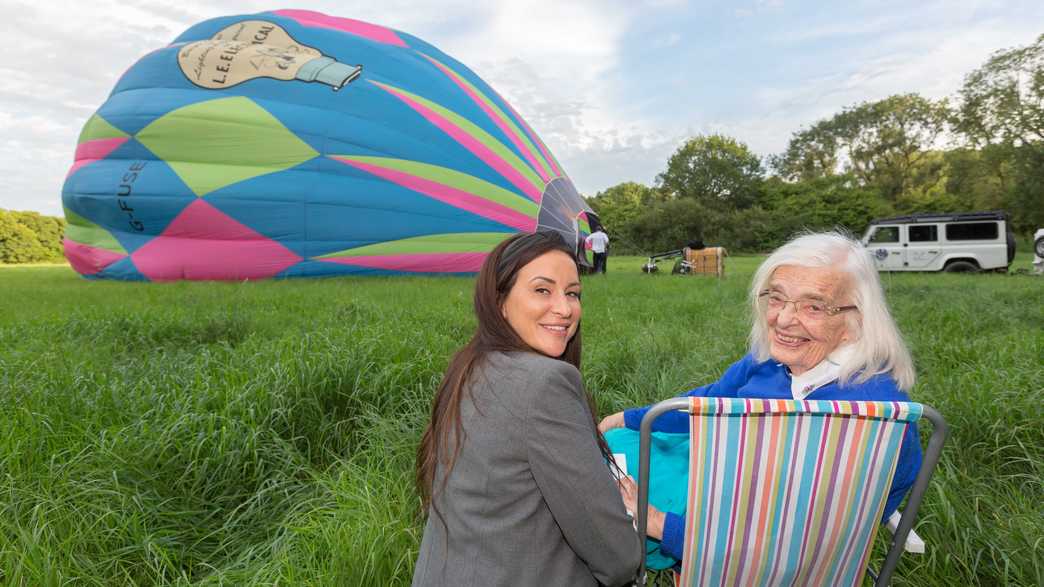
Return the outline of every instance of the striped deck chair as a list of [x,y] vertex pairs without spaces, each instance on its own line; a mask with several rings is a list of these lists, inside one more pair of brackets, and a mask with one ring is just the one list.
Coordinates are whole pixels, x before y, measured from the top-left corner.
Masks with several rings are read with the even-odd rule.
[[[934,409],[917,403],[879,402],[810,401],[685,397],[666,400],[652,407],[642,421],[640,433],[638,512],[638,532],[645,539],[647,520],[650,433],[652,423],[660,414],[674,409],[690,413],[690,460],[684,554],[678,585],[688,587],[711,585],[829,585],[852,586],[861,584],[895,470],[901,441],[908,425],[925,415],[933,424],[933,433],[883,566],[874,577],[876,585],[887,585],[897,564],[945,440],[946,424]],[[646,571],[643,559],[638,584],[645,585]]]

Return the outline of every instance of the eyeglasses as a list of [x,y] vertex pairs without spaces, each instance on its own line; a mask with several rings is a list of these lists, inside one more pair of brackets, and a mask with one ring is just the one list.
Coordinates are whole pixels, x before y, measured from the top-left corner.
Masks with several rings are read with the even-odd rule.
[[832,316],[845,311],[858,309],[856,305],[840,306],[832,306],[822,301],[809,299],[793,300],[787,298],[778,292],[766,290],[759,293],[759,298],[765,300],[769,309],[777,311],[782,311],[788,303],[794,303],[795,311],[803,317],[812,320],[821,319],[828,316]]

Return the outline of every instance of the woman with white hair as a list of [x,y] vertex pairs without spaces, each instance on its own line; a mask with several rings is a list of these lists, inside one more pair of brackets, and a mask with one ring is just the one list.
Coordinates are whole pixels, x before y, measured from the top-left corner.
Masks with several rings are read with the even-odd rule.
[[[890,314],[872,259],[859,242],[835,232],[800,235],[779,248],[767,258],[755,273],[750,294],[753,322],[749,338],[750,352],[728,368],[717,382],[688,391],[683,396],[866,401],[906,401],[915,378],[911,357]],[[910,426],[903,440],[899,460],[882,519],[888,519],[914,481],[921,464],[921,450],[916,426]],[[649,507],[649,537],[660,540],[662,553],[676,559],[682,559],[685,517]],[[598,424],[602,432],[623,426],[637,431],[649,406],[609,415]],[[688,416],[679,412],[669,412],[655,420],[653,431],[688,432]],[[627,479],[622,485],[623,497],[630,511],[636,510],[636,487]]]

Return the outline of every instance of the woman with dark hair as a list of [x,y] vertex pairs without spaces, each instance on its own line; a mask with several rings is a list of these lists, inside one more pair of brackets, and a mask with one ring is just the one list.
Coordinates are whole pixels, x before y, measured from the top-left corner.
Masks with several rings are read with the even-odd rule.
[[428,517],[413,580],[413,586],[474,585],[549,586],[622,585],[633,579],[640,561],[640,544],[607,463],[608,449],[598,430],[592,401],[581,383],[580,284],[573,250],[555,233],[518,234],[495,247],[479,271],[473,298],[478,327],[470,341],[452,359],[433,402],[431,418],[417,454],[417,486]]

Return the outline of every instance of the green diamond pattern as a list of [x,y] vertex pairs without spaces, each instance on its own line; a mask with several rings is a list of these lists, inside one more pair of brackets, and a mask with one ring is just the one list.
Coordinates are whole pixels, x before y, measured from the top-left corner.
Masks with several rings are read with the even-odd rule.
[[65,231],[65,237],[72,241],[122,254],[127,254],[125,248],[106,230],[68,209],[64,208],[65,216],[68,224]]
[[177,109],[159,118],[140,131],[135,138],[172,167],[175,172],[198,197],[234,183],[287,169],[318,156],[317,152],[295,135],[265,109],[246,97],[232,97],[198,103]]
[[78,144],[91,140],[129,137],[130,135],[120,130],[114,126],[97,114],[94,114],[85,124],[78,139]]

